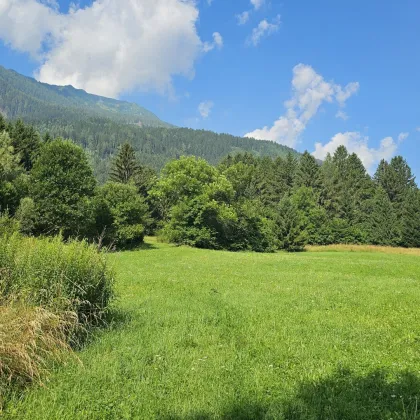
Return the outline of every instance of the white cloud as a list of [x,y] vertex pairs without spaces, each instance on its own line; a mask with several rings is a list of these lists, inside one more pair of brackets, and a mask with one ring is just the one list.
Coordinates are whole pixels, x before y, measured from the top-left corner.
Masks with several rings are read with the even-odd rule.
[[257,46],[260,42],[262,38],[270,35],[277,32],[279,28],[281,23],[281,18],[279,14],[274,20],[273,23],[270,23],[265,19],[260,22],[257,27],[253,29],[251,36],[248,38],[247,43],[249,45]]
[[211,112],[213,107],[214,107],[214,103],[211,101],[203,101],[205,102],[201,102],[198,107],[198,110],[202,118],[208,118]]
[[378,149],[368,147],[369,136],[364,136],[358,132],[347,132],[345,133],[338,133],[329,142],[324,145],[320,143],[315,143],[315,151],[312,153],[315,158],[324,160],[328,153],[332,155],[338,147],[342,145],[346,147],[349,153],[356,153],[359,157],[368,171],[372,171],[375,165],[382,159],[389,160],[396,153],[398,146],[392,137],[386,137],[381,142]]
[[349,117],[346,112],[345,112],[342,110],[338,110],[336,114],[336,118],[337,118],[341,119],[345,121],[349,119]]
[[399,134],[398,139],[399,142],[403,142],[405,140],[409,137],[409,133],[407,132],[403,132]]
[[249,20],[250,16],[250,12],[249,11],[245,11],[240,14],[236,15],[237,20],[238,24],[238,25],[242,25],[246,24]]
[[203,45],[203,50],[204,52],[208,52],[214,49],[215,48],[221,49],[223,46],[223,39],[219,32],[214,32],[213,35],[213,42],[209,43],[210,42],[205,42]]
[[337,101],[342,107],[345,106],[345,102],[353,95],[357,93],[360,87],[359,83],[357,82],[353,82],[344,87],[344,89],[338,85],[336,87],[336,97]]
[[256,10],[260,9],[265,2],[265,0],[250,0],[250,1],[252,5],[255,9]]
[[55,3],[52,8],[33,0],[0,0],[0,37],[6,44],[19,51],[30,53],[33,57],[38,58],[43,43],[49,38],[58,34],[62,23],[60,16],[57,12]]
[[346,94],[343,98],[343,92],[349,92],[355,90],[349,86],[354,86],[356,83],[351,83],[345,87],[330,82],[326,82],[322,76],[316,73],[314,69],[309,65],[299,64],[293,68],[292,91],[292,98],[284,103],[286,110],[285,114],[275,121],[272,127],[265,127],[246,134],[246,137],[251,137],[262,140],[271,140],[292,147],[296,146],[302,133],[311,119],[316,115],[319,109],[324,102],[331,103],[335,101],[342,107],[351,95]]
[[125,91],[135,89],[148,90],[152,89],[161,92],[171,92],[173,75],[194,76],[194,62],[202,52],[221,47],[223,43],[222,37],[217,33],[213,34],[213,43],[203,43],[198,35],[196,26],[199,14],[195,0],[95,0],[90,7],[80,8],[73,5],[67,14],[60,14],[55,0],[46,0],[42,3],[35,0],[0,0],[0,38],[17,50],[28,52],[42,63],[35,77],[46,83],[64,85],[69,84],[93,93],[114,97]]

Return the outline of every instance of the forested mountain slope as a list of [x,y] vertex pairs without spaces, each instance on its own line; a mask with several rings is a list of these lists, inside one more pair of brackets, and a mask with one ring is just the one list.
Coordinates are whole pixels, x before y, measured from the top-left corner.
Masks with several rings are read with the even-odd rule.
[[69,86],[54,86],[41,83],[0,66],[0,112],[10,119],[21,118],[35,126],[42,133],[49,132],[53,137],[60,136],[72,139],[88,151],[98,177],[102,181],[107,178],[110,159],[122,143],[128,142],[134,147],[143,163],[159,169],[169,160],[184,155],[194,155],[204,158],[215,165],[226,155],[247,151],[259,156],[284,156],[290,152],[297,154],[293,149],[270,142],[238,137],[225,134],[219,134],[209,131],[178,128],[162,121],[151,112],[135,104],[96,96]]

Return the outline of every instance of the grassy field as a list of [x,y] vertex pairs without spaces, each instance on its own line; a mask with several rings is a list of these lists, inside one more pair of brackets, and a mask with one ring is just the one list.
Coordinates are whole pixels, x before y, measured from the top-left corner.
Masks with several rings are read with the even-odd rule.
[[286,254],[231,253],[175,247],[150,241],[143,250],[110,255],[118,274],[118,316],[113,327],[100,333],[79,355],[83,365],[74,362],[57,369],[45,387],[34,387],[22,397],[17,397],[8,404],[4,418],[32,419],[258,419],[409,419],[420,418],[417,400],[420,396],[420,262],[419,256],[341,250]]

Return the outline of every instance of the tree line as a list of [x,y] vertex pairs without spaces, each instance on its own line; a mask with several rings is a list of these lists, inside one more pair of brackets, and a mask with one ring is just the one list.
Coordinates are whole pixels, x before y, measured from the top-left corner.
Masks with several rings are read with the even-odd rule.
[[72,142],[46,134],[42,138],[34,128],[20,121],[8,122],[0,117],[0,210],[19,222],[21,231],[29,235],[49,235],[61,232],[64,237],[81,237],[104,244],[125,247],[141,243],[145,234],[157,234],[170,242],[205,248],[270,252],[280,249],[298,251],[311,244],[318,245],[349,243],[412,247],[420,247],[420,193],[410,167],[400,155],[389,161],[382,160],[372,178],[356,154],[350,154],[342,145],[321,164],[308,151],[299,156],[289,153],[284,157],[261,157],[248,153],[229,154],[215,166],[200,157],[181,157],[168,162],[159,173],[140,162],[133,147],[127,143],[122,145],[113,160],[106,183],[99,186],[85,151]]

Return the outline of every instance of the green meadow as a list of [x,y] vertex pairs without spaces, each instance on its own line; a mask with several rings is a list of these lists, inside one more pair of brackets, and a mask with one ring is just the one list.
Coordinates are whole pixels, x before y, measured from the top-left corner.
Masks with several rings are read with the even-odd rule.
[[315,252],[262,254],[202,250],[159,243],[149,238],[142,250],[110,254],[109,258],[117,273],[117,299],[112,323],[108,328],[97,333],[78,355],[80,362],[72,360],[56,369],[43,386],[33,386],[23,395],[16,395],[7,405],[3,417],[14,419],[353,419],[409,419],[420,418],[420,277],[420,256],[339,250],[331,251],[319,249]]

